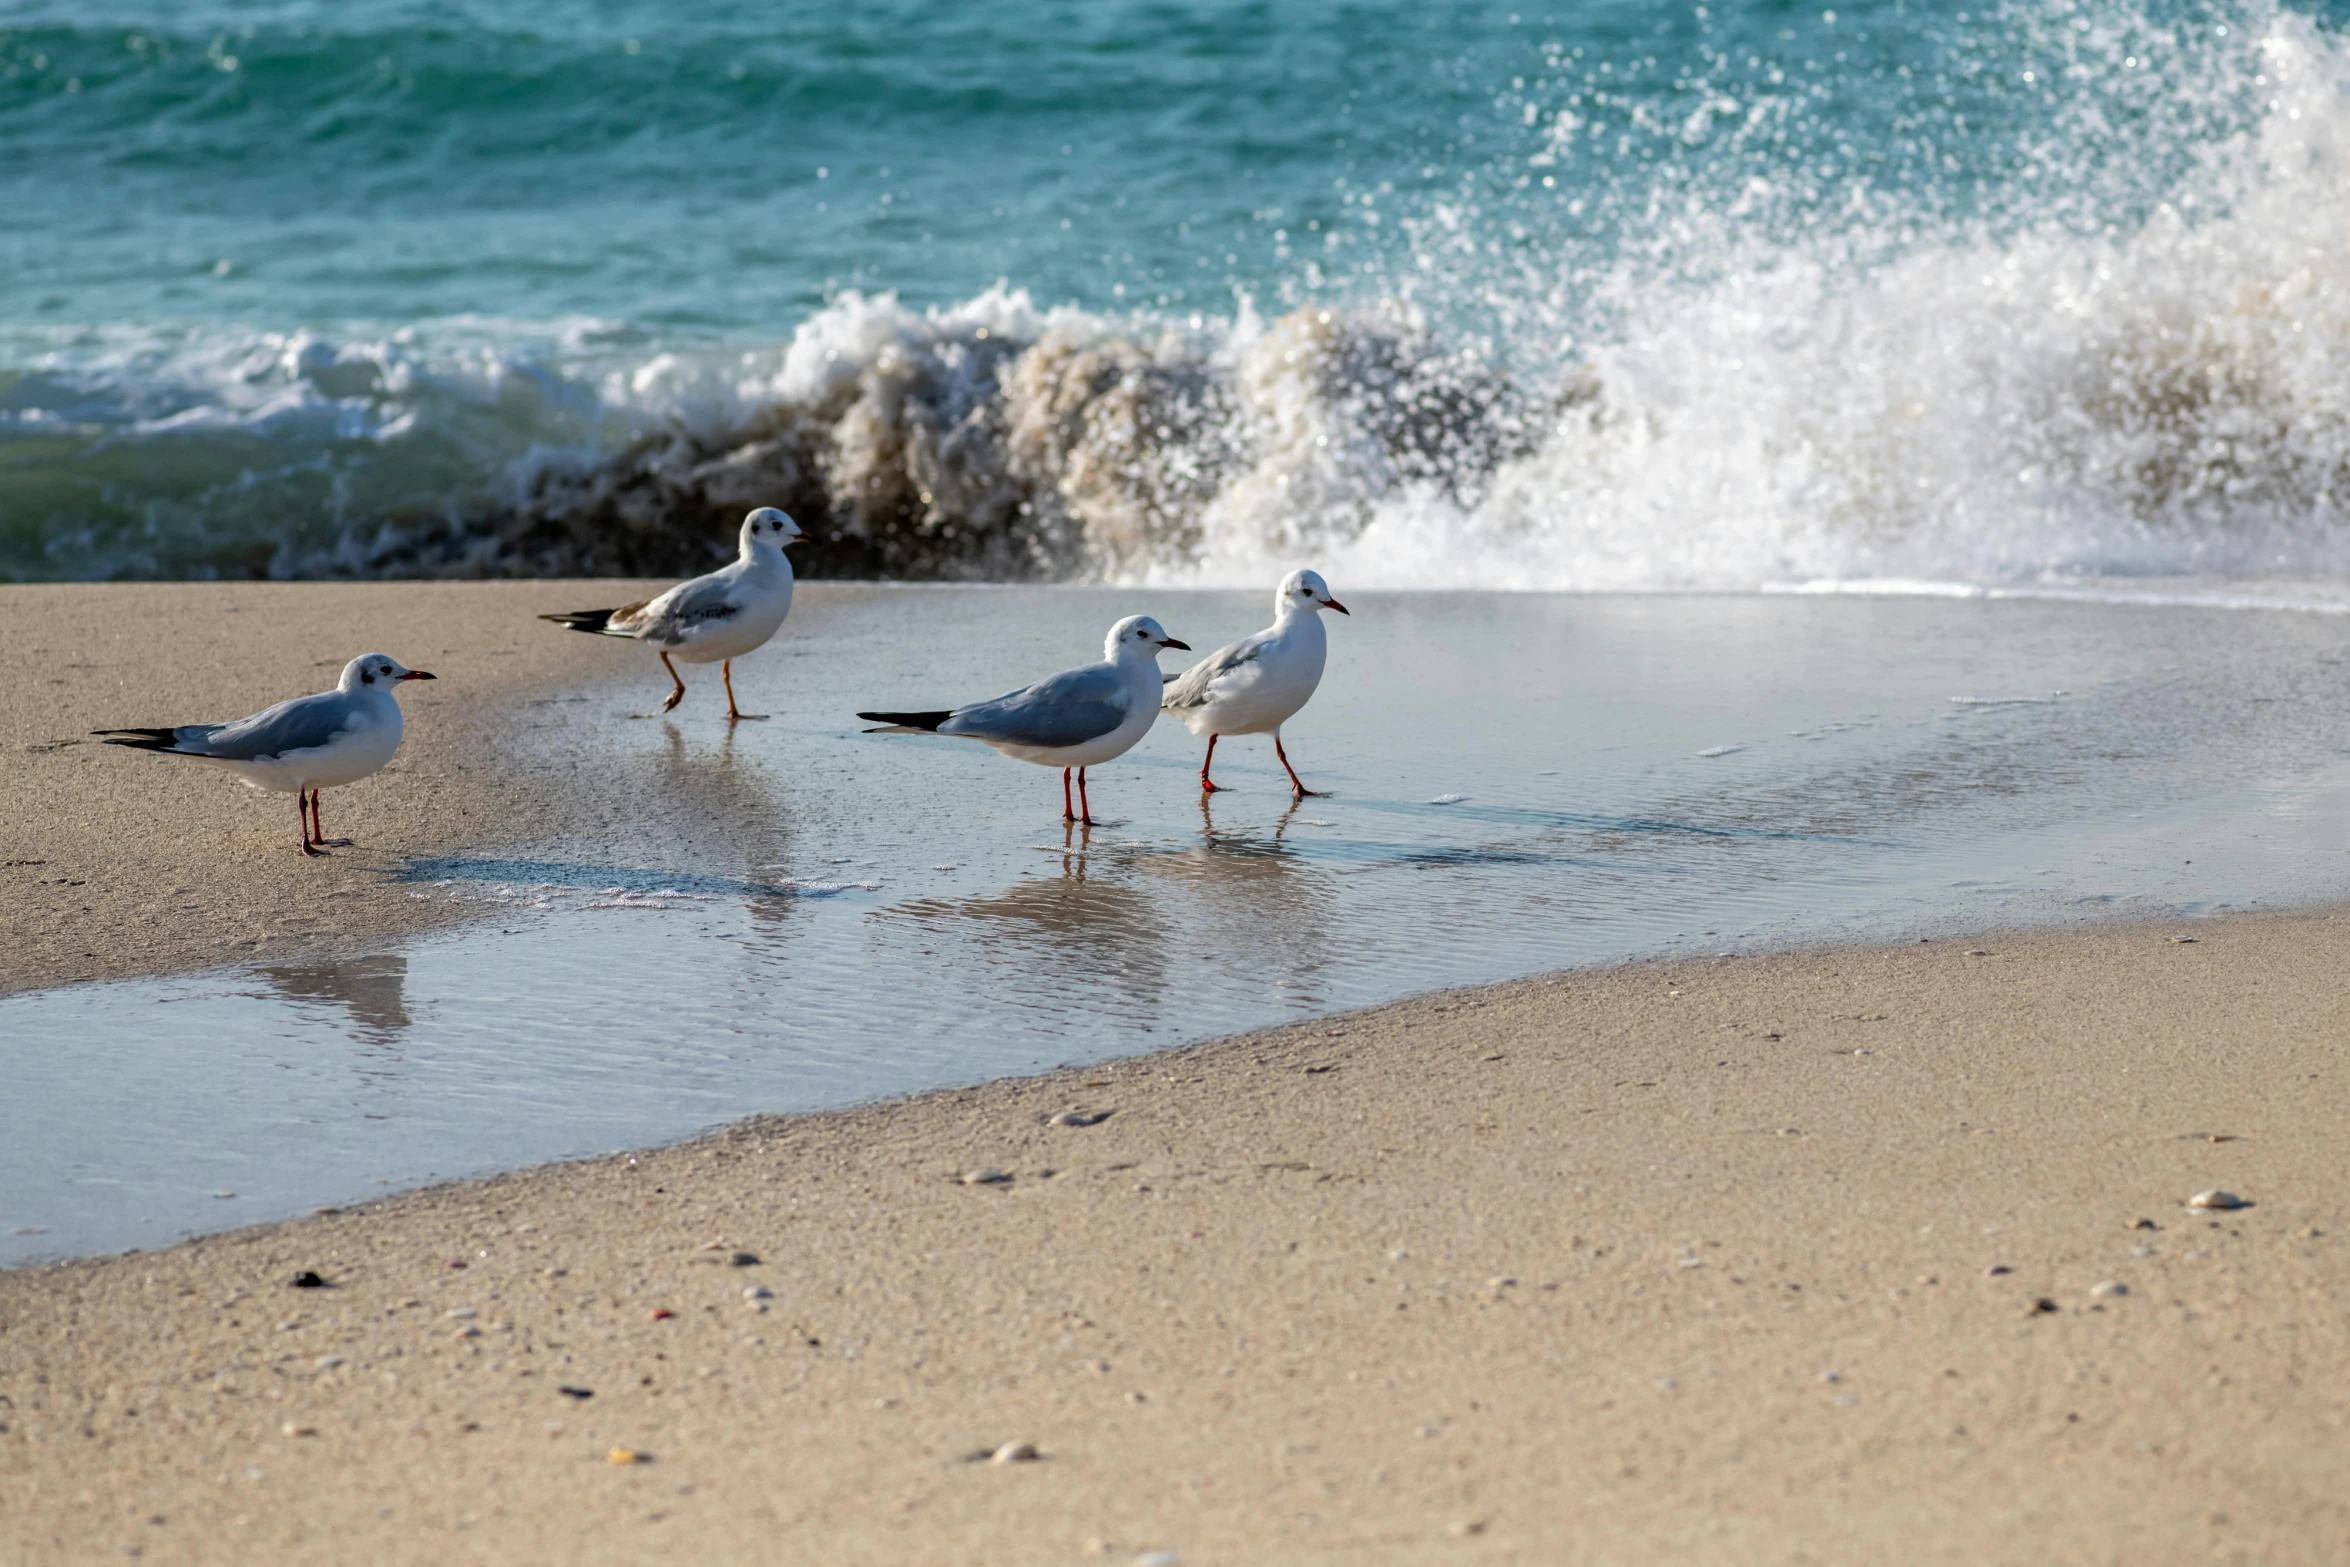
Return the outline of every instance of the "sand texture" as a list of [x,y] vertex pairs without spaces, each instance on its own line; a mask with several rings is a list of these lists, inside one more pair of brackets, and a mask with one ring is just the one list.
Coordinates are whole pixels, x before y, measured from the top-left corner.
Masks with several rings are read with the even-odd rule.
[[[657,663],[642,649],[536,622],[536,612],[627,602],[647,584],[597,581],[439,584],[199,584],[0,587],[0,797],[8,801],[0,868],[0,993],[79,980],[187,970],[407,933],[464,916],[415,899],[398,875],[411,858],[608,835],[617,823],[693,819],[618,790],[578,788],[574,773],[545,765],[516,735],[559,720],[551,695],[654,705],[667,688]],[[294,796],[253,791],[206,764],[105,746],[88,738],[92,729],[224,720],[333,684],[344,661],[363,651],[384,651],[439,678],[402,688],[408,733],[399,757],[378,776],[323,794],[327,834],[356,844],[312,862],[299,856]],[[713,671],[693,674],[688,721],[723,722]]]
[[[0,1274],[0,1559],[467,1561],[1082,1562],[1170,1550],[1186,1564],[1273,1562],[2341,1561],[2350,1545],[2350,1035],[2341,1004],[2350,921],[2311,916],[2141,929],[1639,968],[1432,998],[1130,1063],[732,1131],[666,1151],[518,1174],[172,1249]],[[2188,1195],[2220,1186],[2252,1202],[2236,1213],[2190,1212]],[[972,1456],[1022,1441],[1042,1456],[998,1465]]]

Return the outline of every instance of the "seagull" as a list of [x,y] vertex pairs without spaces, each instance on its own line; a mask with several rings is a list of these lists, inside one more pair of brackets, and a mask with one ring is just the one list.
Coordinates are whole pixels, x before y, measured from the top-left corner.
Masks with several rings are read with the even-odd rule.
[[1203,794],[1221,791],[1209,775],[1217,739],[1229,735],[1272,733],[1277,757],[1290,777],[1295,799],[1322,795],[1305,787],[1291,766],[1281,743],[1280,729],[1313,695],[1324,670],[1327,642],[1320,614],[1325,608],[1350,615],[1314,570],[1297,570],[1285,577],[1276,592],[1276,623],[1209,655],[1166,686],[1164,707],[1177,714],[1194,735],[1206,734],[1209,742],[1200,775]]
[[[1158,716],[1162,679],[1156,659],[1166,649],[1190,651],[1188,644],[1172,638],[1148,615],[1120,619],[1106,634],[1103,661],[1063,672],[992,700],[938,712],[861,712],[857,716],[883,726],[872,733],[930,733],[973,738],[1010,757],[1064,771],[1064,819],[1095,825],[1086,795],[1086,769],[1121,756],[1142,738]],[[1076,773],[1077,809],[1071,810],[1070,770]]]
[[577,631],[646,642],[655,646],[675,685],[662,707],[664,714],[676,708],[687,690],[672,658],[694,663],[721,662],[730,722],[767,716],[740,713],[731,685],[731,660],[757,650],[777,632],[790,611],[794,586],[793,571],[782,550],[807,536],[785,512],[770,506],[750,511],[741,527],[738,559],[716,571],[674,586],[651,600],[621,607],[538,616]]
[[392,688],[407,681],[437,678],[381,653],[366,653],[347,663],[334,690],[284,701],[236,722],[147,729],[129,728],[94,731],[105,743],[204,760],[225,767],[255,789],[296,792],[302,823],[301,853],[315,858],[323,847],[349,846],[349,839],[326,840],[318,814],[318,790],[348,784],[376,773],[391,761],[403,738],[403,716]]

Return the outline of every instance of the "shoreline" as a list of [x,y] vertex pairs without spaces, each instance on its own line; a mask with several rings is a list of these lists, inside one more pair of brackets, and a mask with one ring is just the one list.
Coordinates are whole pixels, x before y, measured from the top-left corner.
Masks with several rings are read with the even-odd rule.
[[[781,1536],[823,1560],[1078,1561],[1173,1549],[1186,1561],[1651,1558],[1714,1560],[2170,1552],[2313,1561],[2350,1529],[2350,1179],[2332,1156],[2350,1122],[2337,987],[2350,920],[2338,912],[2197,921],[2192,943],[2147,926],[1630,966],[1445,993],[1154,1055],[819,1115],[750,1121],[674,1146],[504,1175],[146,1252],[0,1272],[0,1540],[27,1562],[285,1551],[326,1540],[389,1561],[505,1547],[589,1560],[751,1552]],[[2251,1199],[2240,1213],[2193,1213],[2183,1199],[2215,1186]],[[1016,1440],[1041,1449],[1035,1464],[967,1461]]]

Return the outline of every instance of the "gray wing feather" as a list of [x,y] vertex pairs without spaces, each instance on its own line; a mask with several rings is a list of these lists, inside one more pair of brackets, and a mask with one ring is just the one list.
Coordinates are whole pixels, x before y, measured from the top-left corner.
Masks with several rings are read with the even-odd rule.
[[1124,680],[1113,666],[1096,665],[1063,673],[995,699],[960,709],[940,727],[940,733],[1039,747],[1075,746],[1110,732],[1127,718],[1131,700]]
[[733,584],[721,578],[713,577],[685,584],[673,591],[677,595],[661,606],[659,614],[640,622],[636,634],[641,640],[674,644],[702,624],[730,619],[742,612],[733,595]]
[[1172,710],[1202,706],[1210,700],[1212,684],[1220,677],[1256,661],[1261,657],[1264,645],[1263,636],[1251,636],[1214,652],[1177,677],[1165,692],[1161,707]]
[[322,746],[353,727],[355,711],[338,693],[323,693],[282,702],[248,718],[218,726],[207,726],[211,731],[199,738],[188,733],[198,725],[181,730],[180,749],[223,760],[245,761],[278,756]]

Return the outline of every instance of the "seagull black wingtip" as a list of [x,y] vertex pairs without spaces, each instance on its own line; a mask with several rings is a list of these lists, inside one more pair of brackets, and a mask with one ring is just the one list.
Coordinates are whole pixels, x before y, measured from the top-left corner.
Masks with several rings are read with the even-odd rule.
[[934,732],[954,713],[952,709],[930,712],[895,713],[875,712],[859,712],[856,717],[890,728]]
[[179,742],[176,728],[119,728],[90,732],[93,736],[101,739],[102,743],[171,754]]

